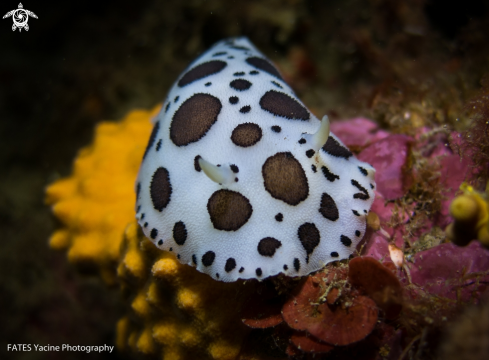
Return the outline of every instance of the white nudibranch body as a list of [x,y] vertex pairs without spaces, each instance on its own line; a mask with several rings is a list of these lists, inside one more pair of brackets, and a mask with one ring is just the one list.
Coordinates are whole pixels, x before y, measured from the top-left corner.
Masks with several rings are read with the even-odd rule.
[[146,236],[160,249],[173,252],[182,263],[193,266],[216,279],[228,282],[253,278],[261,279],[281,273],[290,276],[306,275],[333,261],[348,258],[365,234],[366,216],[374,199],[374,168],[356,158],[330,130],[327,116],[321,122],[303,105],[269,60],[254,47],[246,37],[221,40],[194,61],[173,85],[157,118],[142,162],[136,184],[137,200],[137,218]]

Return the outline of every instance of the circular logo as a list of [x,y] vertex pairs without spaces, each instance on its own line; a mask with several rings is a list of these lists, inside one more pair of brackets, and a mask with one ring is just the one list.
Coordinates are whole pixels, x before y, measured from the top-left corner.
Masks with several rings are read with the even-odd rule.
[[15,10],[12,16],[14,24],[18,27],[20,28],[23,27],[27,24],[29,16],[26,11],[27,10],[22,9],[19,9]]

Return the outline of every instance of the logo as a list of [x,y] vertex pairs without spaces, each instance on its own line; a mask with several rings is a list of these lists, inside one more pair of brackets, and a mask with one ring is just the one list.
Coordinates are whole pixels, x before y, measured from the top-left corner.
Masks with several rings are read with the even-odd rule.
[[22,3],[19,3],[18,8],[9,12],[5,15],[4,14],[3,19],[12,16],[13,20],[13,24],[12,29],[14,31],[18,28],[20,33],[22,29],[23,27],[27,32],[29,29],[28,22],[29,16],[30,16],[37,19],[39,17],[32,12],[28,10],[23,9],[23,7]]

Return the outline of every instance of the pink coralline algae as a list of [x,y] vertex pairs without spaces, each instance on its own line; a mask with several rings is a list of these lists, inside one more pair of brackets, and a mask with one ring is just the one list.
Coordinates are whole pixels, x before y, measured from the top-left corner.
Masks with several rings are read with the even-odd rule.
[[[363,253],[378,259],[389,257],[388,244],[392,243],[401,248],[405,248],[407,243],[414,243],[428,233],[437,229],[443,229],[452,221],[449,215],[449,206],[459,187],[466,177],[471,165],[470,159],[460,157],[456,152],[458,134],[432,134],[424,128],[413,138],[401,135],[390,135],[370,145],[361,152],[358,157],[362,160],[371,163],[377,170],[376,180],[377,184],[376,197],[371,210],[379,216],[383,232],[370,233]],[[428,243],[424,248],[431,247]]]
[[373,143],[363,150],[359,156],[360,159],[369,163],[376,169],[376,175],[377,191],[387,200],[391,200],[399,198],[405,195],[408,185],[406,176],[403,176],[403,170],[406,166],[407,158],[409,147],[413,140],[409,137],[404,135],[391,135]]
[[412,283],[420,287],[422,291],[441,296],[448,299],[466,302],[476,301],[486,289],[489,283],[489,252],[482,247],[480,243],[473,242],[466,247],[461,248],[451,243],[445,243],[422,252],[417,253],[411,260],[412,264],[410,271]]
[[399,248],[404,254],[404,263],[397,275],[406,288],[404,300],[412,305],[405,313],[415,317],[411,310],[415,307],[431,306],[430,321],[435,321],[456,310],[458,306],[469,303],[477,303],[489,284],[489,252],[478,243],[471,243],[468,247],[461,248],[447,241],[443,231],[452,220],[449,214],[449,207],[452,199],[456,196],[461,183],[466,180],[472,165],[470,158],[461,158],[457,152],[460,137],[457,132],[447,133],[423,128],[412,138],[401,135],[390,135],[370,144],[357,157],[371,164],[377,169],[376,183],[377,181],[376,198],[371,210],[377,214],[380,220],[381,231],[368,231],[361,253],[385,263],[392,263],[390,248]]
[[371,144],[389,136],[388,132],[379,128],[377,124],[371,120],[364,118],[355,118],[347,121],[333,122],[331,125],[331,131],[340,138],[347,147],[351,149],[362,149]]

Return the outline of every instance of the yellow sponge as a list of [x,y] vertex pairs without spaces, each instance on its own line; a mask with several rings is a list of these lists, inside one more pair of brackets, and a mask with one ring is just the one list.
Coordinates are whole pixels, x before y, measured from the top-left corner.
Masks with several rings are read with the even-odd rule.
[[152,111],[133,111],[121,122],[103,122],[96,127],[93,144],[82,149],[75,161],[72,175],[49,186],[46,191],[46,202],[51,205],[55,215],[61,222],[62,228],[55,232],[50,239],[50,246],[55,249],[67,249],[69,261],[83,270],[99,273],[108,284],[114,284],[116,280],[115,266],[119,258],[120,246],[124,229],[134,218],[134,185],[138,169],[151,129],[150,119],[159,109]]
[[471,240],[478,239],[485,247],[489,248],[489,181],[485,192],[479,192],[473,189],[473,187],[465,183],[462,184],[460,188],[464,193],[456,198],[452,201],[450,208],[450,215],[454,218],[454,222],[448,226],[446,231],[448,238],[456,244],[462,246],[467,245]]

